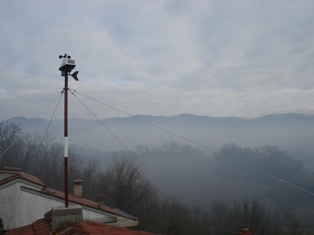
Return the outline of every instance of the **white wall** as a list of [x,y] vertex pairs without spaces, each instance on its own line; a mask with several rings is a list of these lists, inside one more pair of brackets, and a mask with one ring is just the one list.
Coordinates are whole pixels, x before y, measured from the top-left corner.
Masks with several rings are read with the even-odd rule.
[[[18,181],[13,184],[0,188],[0,216],[3,220],[4,229],[13,229],[30,224],[39,219],[43,218],[45,213],[52,209],[53,207],[57,207],[64,206],[64,201],[61,199],[51,197],[43,195],[38,192],[36,192],[25,189],[25,187],[33,189],[40,191],[41,187],[37,187]],[[103,212],[103,213],[91,208],[82,206],[83,215],[83,219],[88,220],[102,222],[114,222],[117,218],[119,222],[115,226],[135,226],[138,221],[128,220],[124,217],[114,216],[108,213]],[[74,205],[73,203],[69,203],[69,206]]]
[[[3,220],[3,225],[5,230],[9,228],[10,230],[11,226],[8,228],[9,223],[10,225],[15,224],[15,222],[16,218],[15,218],[14,214],[16,214],[15,210],[16,204],[20,195],[20,183],[14,183],[16,184],[11,184],[6,187],[0,188],[0,216]],[[15,227],[11,227],[13,228],[15,228]],[[11,219],[11,223],[10,222]]]

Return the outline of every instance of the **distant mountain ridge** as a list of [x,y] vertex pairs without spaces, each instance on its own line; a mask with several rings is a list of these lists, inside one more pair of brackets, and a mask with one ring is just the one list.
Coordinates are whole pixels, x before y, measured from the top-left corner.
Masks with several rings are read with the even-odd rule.
[[[183,114],[168,117],[163,116],[138,115],[127,117],[118,117],[105,119],[101,119],[101,123],[97,120],[92,120],[76,118],[69,119],[69,143],[75,145],[112,151],[125,149],[117,139],[124,143],[129,149],[133,149],[140,145],[144,145],[153,147],[171,141],[175,141],[181,144],[189,144],[186,140],[205,146],[211,149],[218,150],[224,145],[231,142],[243,147],[252,147],[270,145],[275,145],[283,149],[289,150],[296,157],[302,157],[310,159],[314,152],[312,140],[314,139],[314,114],[287,113],[285,114],[272,114],[256,118],[220,117],[199,116],[191,114]],[[50,121],[40,118],[34,118],[17,117],[7,120],[21,126],[23,132],[32,133],[36,132],[44,134]],[[58,141],[63,142],[64,128],[63,130],[64,120],[51,120],[48,132],[54,135]]]
[[[182,114],[175,116],[162,116],[142,115],[138,115],[126,117],[116,117],[112,118],[102,119],[100,120],[109,123],[113,123],[129,121],[131,119],[135,120],[154,121],[160,122],[161,121],[172,121],[191,122],[210,123],[208,122],[223,123],[227,123],[231,121],[247,122],[270,122],[274,123],[283,122],[295,122],[314,121],[314,114],[288,113],[282,114],[272,114],[259,117],[255,118],[227,117],[220,117],[202,116],[190,114]],[[22,126],[25,124],[29,125],[32,124],[36,124],[48,122],[48,120],[43,118],[26,118],[22,116],[18,116],[7,120],[8,121],[21,124]],[[68,122],[75,121],[82,121],[91,122],[95,121],[98,122],[97,120],[76,118],[71,118]],[[52,121],[55,122],[63,121],[64,120],[56,119]]]

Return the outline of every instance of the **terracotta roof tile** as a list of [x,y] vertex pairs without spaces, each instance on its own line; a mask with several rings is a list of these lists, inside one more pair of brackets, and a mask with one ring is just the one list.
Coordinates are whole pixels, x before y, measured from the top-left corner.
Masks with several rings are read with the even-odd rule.
[[20,172],[18,173],[20,177],[26,180],[34,183],[37,184],[44,186],[44,183],[38,179],[38,178],[34,176],[23,172]]
[[[69,201],[72,202],[90,207],[104,211],[114,214],[118,215],[122,215],[121,214],[111,208],[107,206],[102,207],[104,208],[99,209],[98,204],[97,202],[90,200],[85,198],[79,197],[69,194],[68,197]],[[47,187],[40,192],[44,193],[49,194],[49,195],[63,199],[65,198],[65,196],[64,192],[60,191],[50,188]]]
[[[30,174],[22,172],[20,168],[2,167],[0,165],[0,170],[4,170],[11,171],[15,174],[0,181],[0,185],[2,185],[15,179],[20,178],[39,185],[44,186],[45,186],[43,182],[41,181],[36,177]],[[68,195],[69,201],[90,207],[104,211],[114,214],[118,215],[122,215],[120,213],[107,206],[104,206],[104,207],[100,209],[97,202],[89,200],[85,198],[79,197],[70,194]],[[44,193],[63,199],[65,198],[64,192],[53,189],[52,188],[44,187],[44,189],[40,192]]]
[[55,234],[62,235],[78,234],[83,235],[89,235],[89,232],[85,231],[82,226],[80,226],[71,221],[68,221],[62,224],[62,225],[55,229]]
[[40,220],[38,220],[33,223],[32,226],[34,231],[36,231],[36,234],[40,234],[44,235],[46,234],[50,234],[51,230],[51,228],[48,222],[44,219]]
[[[44,183],[41,181],[36,177],[32,175],[25,173],[21,171],[15,170],[11,170],[11,168],[8,170],[13,171],[14,175],[8,177],[0,181],[0,185],[11,181],[12,180],[17,179],[15,178],[20,178],[28,181],[39,185],[44,186]],[[0,168],[0,170],[3,169],[5,168]],[[16,169],[18,169],[17,167]],[[7,171],[7,168],[6,169]]]
[[19,168],[12,167],[8,167],[1,165],[0,166],[0,170],[4,169],[2,170],[16,171],[23,171]]
[[17,176],[19,175],[13,175],[11,176],[10,176],[0,181],[0,185],[4,184],[13,180],[19,177]]
[[88,235],[86,234],[93,235],[154,235],[148,232],[142,231],[137,231],[122,227],[118,227],[110,226],[106,224],[98,222],[84,221],[83,226],[79,226],[72,222],[65,222],[62,226],[58,227],[54,233],[51,234],[52,230],[47,219],[40,219],[29,225],[11,230],[6,232],[6,235],[15,235],[19,234],[28,235],[38,235],[36,234],[45,235],[57,234],[64,235],[76,234],[83,235]]
[[19,234],[28,235],[34,235],[38,234],[45,235],[50,235],[51,231],[51,228],[45,219],[41,219],[34,222],[33,224],[25,226],[11,230],[6,232],[6,235],[21,235]]

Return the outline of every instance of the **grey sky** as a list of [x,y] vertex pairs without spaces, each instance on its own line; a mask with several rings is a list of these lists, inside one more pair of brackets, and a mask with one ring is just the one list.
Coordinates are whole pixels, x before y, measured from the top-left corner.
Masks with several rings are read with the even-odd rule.
[[[141,0],[109,1],[8,1],[2,0],[0,6],[0,78],[1,120],[17,116],[36,117],[56,97],[63,87],[64,81],[58,69],[61,63],[60,54],[69,53],[76,62],[80,81],[70,80],[69,87],[131,114],[156,115],[170,116],[185,113],[210,116],[256,117],[273,113],[297,112],[314,114],[314,1],[256,1],[252,0],[192,1]],[[78,96],[100,118],[124,115],[79,96]],[[94,117],[70,94],[70,117],[89,118]],[[40,117],[50,118],[56,102]],[[63,107],[61,100],[55,118],[62,118]]]

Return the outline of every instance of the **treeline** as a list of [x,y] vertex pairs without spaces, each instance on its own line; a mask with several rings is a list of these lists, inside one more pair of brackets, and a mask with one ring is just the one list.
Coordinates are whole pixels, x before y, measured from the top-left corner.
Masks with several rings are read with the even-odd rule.
[[[168,234],[185,235],[190,234],[205,235],[224,235],[235,234],[247,226],[254,234],[281,235],[292,234],[296,235],[301,234],[305,235],[314,234],[310,228],[302,227],[302,219],[292,212],[276,213],[270,211],[261,201],[237,201],[230,203],[223,201],[216,201],[205,208],[197,205],[186,205],[181,202],[180,198],[173,196],[160,199],[158,187],[150,182],[144,173],[143,168],[134,160],[124,157],[118,157],[104,169],[98,160],[93,159],[83,160],[79,153],[70,149],[68,155],[72,157],[69,163],[69,182],[75,179],[83,179],[83,196],[94,201],[99,194],[105,195],[107,206],[116,207],[138,218],[140,222],[138,229],[152,232],[158,234]],[[48,186],[63,191],[63,145],[55,141],[53,137],[48,135],[44,136],[37,134],[23,134],[17,125],[6,122],[0,122],[0,165],[20,168],[25,172],[35,175]],[[178,145],[173,142],[154,148],[139,147],[134,153],[139,154],[173,151],[179,154],[185,149],[191,154],[197,150],[191,147]],[[73,191],[71,186],[69,192]]]
[[[242,148],[234,144],[227,144],[221,148],[221,150],[213,156],[217,167],[216,169],[219,174],[224,177],[248,180],[267,184],[271,184],[275,182],[272,177],[264,177],[268,174],[276,178],[287,181],[296,179],[300,177],[307,176],[311,173],[308,170],[304,168],[302,161],[301,161],[289,156],[286,151],[282,150],[275,146],[266,146],[259,148],[252,149],[248,148]],[[265,174],[261,174],[263,171]]]
[[301,213],[307,213],[308,209],[314,207],[314,199],[313,195],[314,189],[314,174],[303,166],[303,162],[288,155],[286,151],[282,150],[275,146],[264,146],[266,147],[252,149],[248,148],[242,148],[234,144],[228,144],[223,146],[219,152],[213,155],[213,157],[215,164],[215,172],[222,177],[226,178],[242,180],[253,182],[259,184],[270,185],[272,190],[269,194],[268,197],[263,199],[268,201],[271,205],[278,207],[283,207],[288,210],[297,210]]
[[135,150],[135,154],[142,155],[146,157],[152,157],[168,156],[170,153],[172,156],[177,155],[182,157],[183,156],[188,156],[193,157],[193,156],[204,157],[208,156],[203,152],[196,148],[189,145],[181,145],[173,141],[170,142],[162,144],[164,145],[154,147],[150,147],[142,145],[138,145]]

